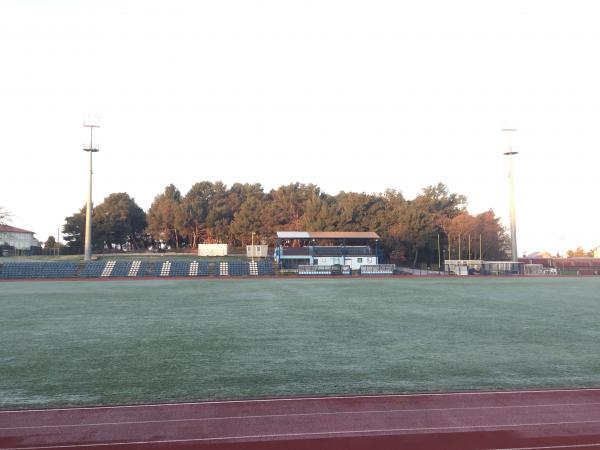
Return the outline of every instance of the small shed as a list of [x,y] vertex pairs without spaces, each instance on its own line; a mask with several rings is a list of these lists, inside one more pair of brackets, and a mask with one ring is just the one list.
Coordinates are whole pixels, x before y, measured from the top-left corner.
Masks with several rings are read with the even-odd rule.
[[228,256],[228,244],[198,244],[198,256]]
[[261,245],[247,245],[246,248],[247,257],[250,258],[266,258],[268,255],[268,245],[264,245],[260,244]]

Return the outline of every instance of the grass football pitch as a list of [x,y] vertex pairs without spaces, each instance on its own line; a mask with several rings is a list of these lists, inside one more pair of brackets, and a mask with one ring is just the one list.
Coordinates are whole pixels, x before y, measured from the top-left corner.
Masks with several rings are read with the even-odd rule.
[[0,282],[0,409],[194,400],[371,393],[600,386],[600,278],[489,278],[471,279],[254,279],[134,280],[71,282]]

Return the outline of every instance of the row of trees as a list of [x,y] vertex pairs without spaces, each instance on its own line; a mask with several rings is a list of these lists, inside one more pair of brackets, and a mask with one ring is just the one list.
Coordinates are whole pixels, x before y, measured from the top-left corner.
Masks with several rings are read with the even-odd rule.
[[580,246],[575,249],[571,249],[567,251],[567,257],[571,258],[572,257],[594,257],[596,249],[591,249],[587,251],[583,248]]
[[[381,244],[385,253],[394,262],[407,262],[413,265],[438,263],[438,254],[450,253],[454,259],[458,254],[459,234],[463,237],[460,244],[463,257],[468,253],[467,235],[477,241],[477,252],[472,251],[471,256],[479,255],[479,240],[481,235],[483,259],[505,259],[508,242],[506,232],[492,210],[473,216],[466,211],[466,200],[464,196],[452,193],[442,184],[425,188],[412,200],[406,199],[400,192],[388,190],[381,194],[341,192],[336,195],[325,194],[317,185],[294,183],[265,192],[260,184],[234,184],[228,187],[221,182],[196,182],[184,196],[173,183],[156,197],[146,214],[127,193],[110,194],[93,212],[93,245],[96,250],[127,245],[133,248],[142,248],[159,241],[176,248],[194,247],[199,243],[212,243],[221,242],[242,247],[249,243],[253,232],[264,242],[273,244],[276,230],[345,231],[376,231],[382,238]],[[79,212],[67,217],[63,230],[68,246],[83,248],[85,211],[83,207]]]
[[[121,248],[126,245],[130,248],[135,249],[144,248],[147,238],[145,231],[147,225],[146,214],[127,193],[114,193],[106,197],[102,203],[93,208],[92,223],[92,245],[95,250]],[[62,230],[67,246],[82,250],[85,238],[85,207],[82,207],[79,211],[66,218]]]

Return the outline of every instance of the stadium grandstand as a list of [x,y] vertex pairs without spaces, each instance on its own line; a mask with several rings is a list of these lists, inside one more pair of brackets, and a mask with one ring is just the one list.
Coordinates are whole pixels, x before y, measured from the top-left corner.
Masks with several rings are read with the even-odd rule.
[[276,247],[274,253],[274,258],[281,269],[296,269],[300,266],[332,266],[336,265],[348,266],[353,270],[360,270],[363,265],[377,265],[382,258],[379,243],[380,238],[376,232],[319,232],[297,231],[277,231]]
[[202,260],[186,261],[170,260],[158,261],[136,260],[109,260],[105,261],[55,261],[43,262],[37,261],[0,263],[0,279],[88,278],[134,278],[145,277],[149,278],[170,277],[247,276],[271,276],[275,275],[272,261],[267,260],[253,261],[216,261],[210,262]]

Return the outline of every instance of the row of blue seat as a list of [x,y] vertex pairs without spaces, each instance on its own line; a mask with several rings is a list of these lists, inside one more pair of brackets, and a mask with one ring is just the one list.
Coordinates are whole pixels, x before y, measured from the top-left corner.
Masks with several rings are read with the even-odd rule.
[[65,278],[74,277],[79,267],[79,262],[59,262],[55,263],[35,262],[28,262],[26,263],[4,263],[0,268],[0,278],[10,279],[13,278]]
[[7,279],[40,278],[71,278],[75,277],[88,278],[113,277],[174,277],[197,276],[242,276],[255,275],[259,276],[274,275],[274,270],[271,261],[263,260],[252,263],[241,261],[232,261],[216,262],[211,264],[205,261],[147,261],[113,260],[114,261],[68,262],[30,262],[24,263],[18,262],[0,263],[0,278]]

